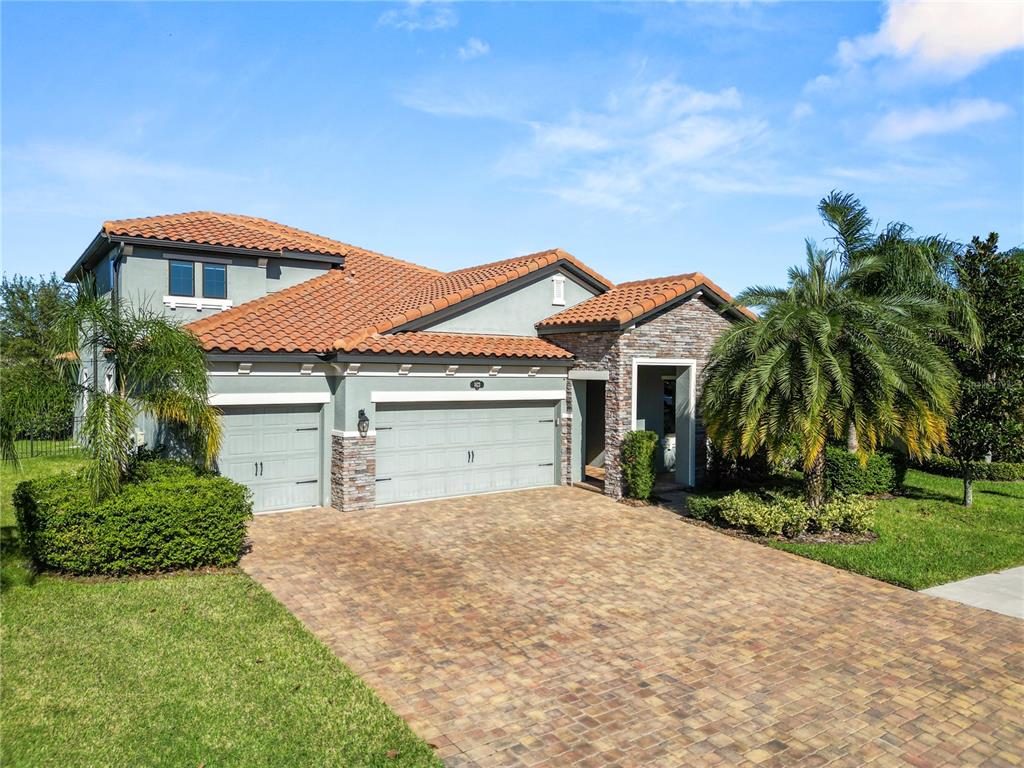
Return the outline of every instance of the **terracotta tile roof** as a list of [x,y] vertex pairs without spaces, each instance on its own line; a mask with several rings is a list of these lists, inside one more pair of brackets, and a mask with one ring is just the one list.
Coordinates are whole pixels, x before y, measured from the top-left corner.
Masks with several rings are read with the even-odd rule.
[[337,349],[348,350],[370,335],[383,333],[488,291],[560,261],[569,263],[605,287],[610,288],[613,284],[564,250],[554,249],[447,273],[408,295],[368,321],[365,328],[338,340]]
[[[731,296],[698,271],[679,275],[622,283],[607,292],[570,307],[538,323],[538,329],[549,330],[565,327],[582,326],[602,326],[621,327],[657,308],[699,287],[715,295],[724,302],[732,302]],[[757,316],[741,306],[739,310],[752,319]]]
[[550,342],[537,337],[467,334],[422,331],[424,332],[402,332],[386,335],[374,334],[361,340],[348,351],[365,353],[398,354],[469,357],[573,359],[573,354]]
[[346,257],[356,252],[368,252],[348,244],[261,218],[205,211],[108,221],[103,224],[103,232],[109,236],[149,238],[165,241],[279,252],[294,252]]
[[186,325],[209,351],[326,352],[332,349],[336,340],[363,327],[367,318],[378,314],[408,292],[434,280],[442,273],[369,252],[355,251],[347,256],[344,269],[333,269],[304,282],[196,321]]

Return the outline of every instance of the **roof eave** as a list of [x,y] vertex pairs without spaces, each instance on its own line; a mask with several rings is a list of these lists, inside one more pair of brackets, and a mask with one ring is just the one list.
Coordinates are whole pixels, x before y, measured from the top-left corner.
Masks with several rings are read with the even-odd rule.
[[110,240],[104,232],[100,230],[83,252],[64,276],[64,281],[69,283],[76,282],[80,279],[80,272],[85,268],[91,267],[91,262],[95,256],[99,253],[104,243],[109,245]]
[[106,236],[110,241],[142,246],[170,248],[175,249],[209,251],[228,254],[261,257],[272,257],[300,260],[325,262],[333,264],[342,265],[345,260],[345,256],[340,254],[330,254],[288,250],[280,250],[258,249],[164,239],[111,234]]

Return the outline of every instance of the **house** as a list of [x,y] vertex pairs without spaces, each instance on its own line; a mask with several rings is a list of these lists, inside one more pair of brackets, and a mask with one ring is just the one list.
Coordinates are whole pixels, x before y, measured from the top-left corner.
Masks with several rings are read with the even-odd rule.
[[[223,411],[224,442],[218,461],[220,472],[252,488],[256,512],[324,504],[348,511],[401,502],[582,481],[589,468],[603,468],[605,493],[621,497],[620,445],[627,431],[646,427],[663,437],[658,466],[686,487],[699,483],[705,460],[703,431],[695,410],[701,371],[713,342],[730,323],[747,317],[716,284],[695,272],[616,285],[560,248],[444,273],[256,217],[197,212],[107,222],[65,277],[73,282],[90,273],[99,290],[177,318],[199,338],[208,356],[211,402]],[[140,424],[141,438],[151,445],[167,440],[159,424]],[[100,367],[84,355],[82,376],[100,375]]]

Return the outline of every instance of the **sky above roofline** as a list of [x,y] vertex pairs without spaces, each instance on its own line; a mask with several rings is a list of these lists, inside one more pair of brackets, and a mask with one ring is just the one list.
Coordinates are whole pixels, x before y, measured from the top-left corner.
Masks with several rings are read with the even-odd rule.
[[4,4],[2,35],[2,243],[4,273],[65,272],[106,220],[205,209],[263,217],[434,268],[450,270],[561,246],[615,282],[700,270],[734,295],[751,283],[783,283],[787,267],[802,258],[804,237],[825,239],[814,205],[834,187],[859,194],[879,223],[902,219],[923,234],[942,234],[961,241],[997,230],[1005,248],[1024,242],[1024,6],[1017,3],[957,4],[779,3],[653,4]]

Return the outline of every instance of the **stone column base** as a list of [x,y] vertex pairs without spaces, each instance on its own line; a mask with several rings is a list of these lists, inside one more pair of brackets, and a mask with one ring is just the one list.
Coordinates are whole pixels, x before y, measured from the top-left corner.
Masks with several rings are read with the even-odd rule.
[[376,440],[374,436],[361,437],[332,435],[331,490],[332,505],[342,511],[356,511],[371,508],[375,505],[375,487],[376,475],[375,456]]

